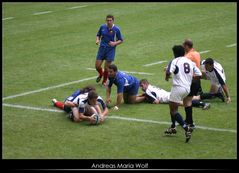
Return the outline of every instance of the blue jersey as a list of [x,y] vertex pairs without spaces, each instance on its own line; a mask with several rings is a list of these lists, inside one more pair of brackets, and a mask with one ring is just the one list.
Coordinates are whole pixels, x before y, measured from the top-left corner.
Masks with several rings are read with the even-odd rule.
[[[108,87],[111,88],[114,83],[117,87],[117,93],[128,92],[128,91],[132,93],[132,95],[135,95],[135,92],[138,92],[139,81],[136,77],[132,76],[120,71],[118,71],[115,78],[109,78],[109,82]],[[135,91],[130,91],[132,89]]]
[[109,44],[110,41],[114,41],[113,42],[118,40],[122,40],[123,42],[123,38],[121,34],[120,28],[114,24],[112,28],[108,28],[106,24],[102,24],[97,34],[101,39],[100,47],[101,46],[112,47]]

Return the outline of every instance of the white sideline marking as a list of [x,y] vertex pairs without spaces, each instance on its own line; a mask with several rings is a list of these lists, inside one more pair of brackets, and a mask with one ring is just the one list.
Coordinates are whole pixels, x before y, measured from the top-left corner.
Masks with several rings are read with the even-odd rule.
[[42,111],[55,112],[64,112],[60,110],[50,109],[44,108],[32,107],[20,105],[15,105],[3,103],[3,106],[17,108],[23,109],[34,110]]
[[227,48],[232,47],[233,47],[237,45],[235,42],[234,44],[226,45],[226,47],[229,47]]
[[44,11],[42,12],[37,12],[32,15],[39,15],[51,13],[53,11]]
[[[145,123],[162,124],[169,125],[172,123],[161,121],[150,120],[144,119],[132,118],[119,116],[111,115],[106,118],[115,119],[117,119],[129,121],[141,122]],[[15,105],[3,103],[3,106],[11,107],[16,108],[32,110],[54,112],[64,112],[64,111],[53,109],[42,108],[34,107],[25,106],[19,105]],[[237,131],[235,130],[229,129],[213,128],[201,126],[196,126],[197,129],[201,129],[215,131],[228,132],[237,133]]]
[[76,6],[68,8],[66,9],[74,9],[86,7],[89,5],[84,5],[82,6]]
[[69,82],[70,83],[65,83],[58,85],[44,88],[37,90],[26,92],[10,96],[4,97],[3,100],[9,99],[21,96],[29,95],[30,94],[37,93],[43,91],[52,89],[61,87],[77,83],[93,79],[94,79],[98,76],[93,76],[95,77],[91,77],[75,81]]
[[[152,73],[141,72],[127,71],[123,71],[122,69],[122,73],[123,72],[134,74],[138,74],[151,75],[155,75]],[[94,71],[97,69],[91,68],[87,68],[85,69]]]
[[10,20],[15,18],[13,17],[8,17],[6,18],[1,19],[3,20]]
[[207,53],[211,51],[212,50],[208,50],[199,52],[201,54]]
[[148,64],[142,65],[145,67],[152,66],[153,65],[160,64],[168,61],[159,61],[157,62],[156,62]]

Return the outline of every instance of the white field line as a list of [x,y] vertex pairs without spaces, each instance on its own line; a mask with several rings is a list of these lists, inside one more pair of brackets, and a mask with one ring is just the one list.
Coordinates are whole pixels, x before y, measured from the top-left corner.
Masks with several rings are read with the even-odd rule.
[[[132,74],[136,74],[149,75],[155,75],[152,73],[141,72],[127,71],[123,71],[122,69],[122,72],[131,73]],[[90,70],[94,71],[97,69],[91,68],[86,68],[86,70]]]
[[15,18],[13,17],[9,17],[1,19],[4,21],[5,20],[10,20]]
[[237,45],[235,42],[234,44],[226,45],[226,47],[229,47],[227,48],[232,47],[233,47]]
[[58,85],[44,88],[32,91],[30,91],[14,95],[5,97],[4,96],[3,100],[14,98],[27,95],[40,92],[43,91],[49,90],[52,89],[61,87],[74,84],[89,80],[94,79],[98,76],[94,76],[94,77],[85,78],[80,80],[74,81],[67,83],[65,83]]
[[32,14],[34,15],[39,15],[51,13],[53,11],[42,11],[44,12],[38,12]]
[[69,9],[74,9],[87,7],[89,5],[83,5],[81,6],[77,6],[66,8]]
[[[159,124],[170,125],[171,123],[169,122],[159,121],[143,119],[133,118],[126,117],[113,115],[111,115],[106,118],[115,119],[116,119],[128,121],[141,122],[146,123]],[[3,103],[3,106],[16,108],[32,110],[42,111],[55,112],[62,112],[64,111],[54,109],[50,109],[44,108],[33,107],[18,105],[9,104]],[[197,129],[209,130],[214,131],[228,132],[237,133],[237,131],[232,129],[228,129],[214,128],[202,126],[196,126]]]
[[152,66],[158,64],[160,64],[168,61],[159,61],[157,62],[156,62],[148,64],[142,65],[145,67]]
[[199,52],[201,54],[207,53],[211,51],[212,50],[207,50]]

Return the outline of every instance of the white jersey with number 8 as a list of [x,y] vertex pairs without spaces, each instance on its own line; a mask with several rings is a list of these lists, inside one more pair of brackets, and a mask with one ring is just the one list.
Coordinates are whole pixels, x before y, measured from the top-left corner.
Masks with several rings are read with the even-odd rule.
[[189,92],[190,92],[190,88],[192,81],[193,75],[197,76],[201,76],[202,74],[199,68],[195,66],[197,65],[186,57],[179,57],[174,59],[173,59],[169,64],[167,68],[167,73],[174,73],[173,80],[173,86],[179,86],[183,87]]

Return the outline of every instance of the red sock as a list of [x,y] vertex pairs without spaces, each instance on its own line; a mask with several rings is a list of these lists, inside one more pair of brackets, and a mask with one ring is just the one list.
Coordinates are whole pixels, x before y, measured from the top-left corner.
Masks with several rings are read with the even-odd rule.
[[98,69],[97,70],[99,74],[99,76],[103,76],[103,71],[101,67]]
[[55,104],[55,106],[63,110],[64,108],[64,103],[59,101],[58,100]]
[[106,82],[108,78],[108,72],[109,71],[105,70],[103,76],[103,82],[101,83],[106,83]]

